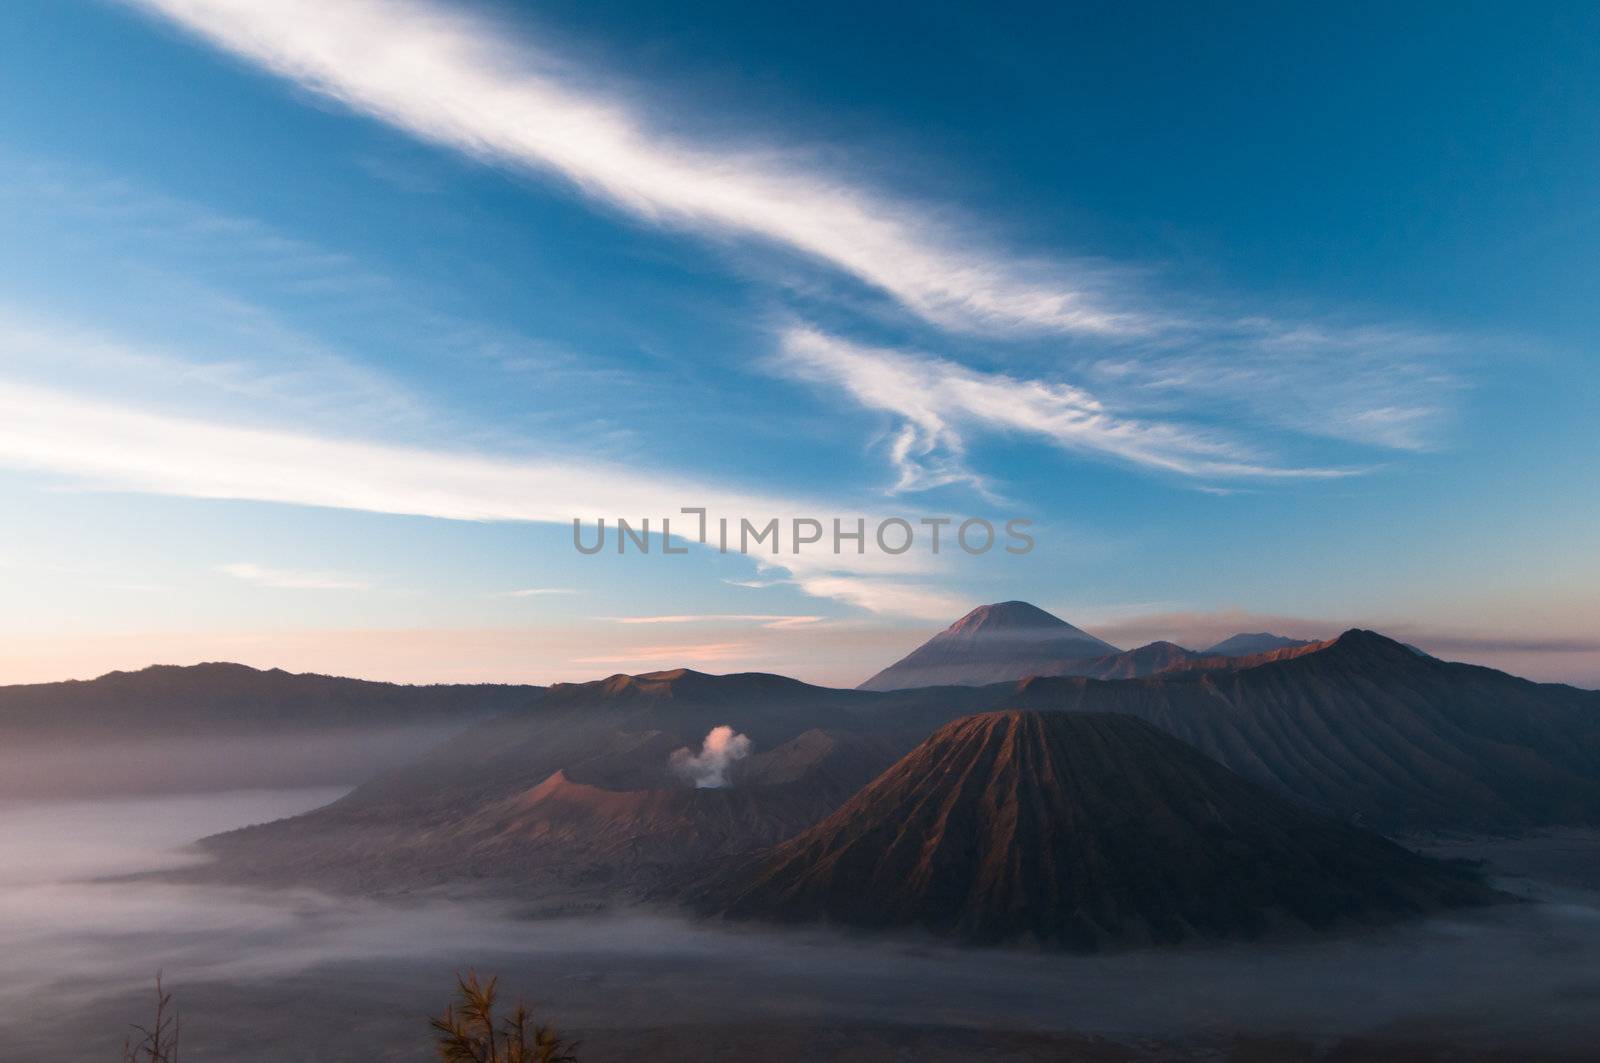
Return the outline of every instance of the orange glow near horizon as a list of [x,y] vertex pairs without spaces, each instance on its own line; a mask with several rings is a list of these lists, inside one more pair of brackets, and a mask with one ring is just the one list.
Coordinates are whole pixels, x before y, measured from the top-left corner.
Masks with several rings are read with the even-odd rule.
[[[633,625],[598,619],[579,625],[446,629],[363,629],[249,632],[171,632],[12,636],[0,643],[0,685],[91,679],[111,671],[135,671],[153,664],[188,665],[213,661],[411,684],[496,682],[544,685],[685,666],[714,673],[759,671],[779,673],[822,685],[850,687],[908,652],[938,630],[938,625],[888,626],[869,620],[831,620],[787,628],[716,622],[686,626],[679,637],[663,639],[658,625]],[[1161,638],[1199,647],[1239,630],[1271,630],[1297,637],[1329,637],[1350,626],[1370,626],[1448,659],[1483,664],[1532,679],[1600,688],[1600,645],[1574,639],[1451,634],[1425,630],[1415,625],[1337,624],[1237,613],[1154,616],[1095,625],[1093,631],[1126,648]]]

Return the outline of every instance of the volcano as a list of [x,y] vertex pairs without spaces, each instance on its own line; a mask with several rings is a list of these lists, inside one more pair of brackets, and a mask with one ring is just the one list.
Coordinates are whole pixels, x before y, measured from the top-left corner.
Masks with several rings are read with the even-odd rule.
[[1234,774],[1184,743],[1135,718],[1113,714],[1004,711],[965,717],[942,728],[826,819],[785,843],[727,868],[697,899],[701,909],[735,918],[828,922],[865,929],[918,928],[977,944],[1016,942],[1083,950],[1259,936],[1279,929],[1318,929],[1415,916],[1445,907],[1489,901],[1496,895],[1466,871],[1413,854],[1383,838],[1313,814]]
[[863,682],[858,689],[881,691],[937,686],[977,686],[1020,679],[1032,675],[1061,674],[1071,662],[1117,654],[1119,649],[1026,602],[1010,601],[978,607],[905,657]]

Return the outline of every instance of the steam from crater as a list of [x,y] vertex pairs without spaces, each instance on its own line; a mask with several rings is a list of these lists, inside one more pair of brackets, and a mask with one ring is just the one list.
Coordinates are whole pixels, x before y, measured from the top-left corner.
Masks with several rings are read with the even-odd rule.
[[669,764],[673,772],[697,788],[719,788],[728,785],[728,775],[733,765],[750,754],[753,742],[745,735],[734,731],[730,726],[722,725],[711,729],[705,736],[700,753],[692,753],[688,747],[680,748],[670,755]]

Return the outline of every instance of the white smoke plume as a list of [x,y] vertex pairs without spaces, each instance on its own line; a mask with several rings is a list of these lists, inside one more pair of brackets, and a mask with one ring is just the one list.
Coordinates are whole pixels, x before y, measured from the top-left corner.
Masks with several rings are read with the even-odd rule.
[[748,756],[752,749],[752,742],[746,735],[734,731],[730,726],[722,725],[711,729],[705,736],[700,753],[692,753],[688,747],[680,748],[671,754],[668,762],[675,773],[698,788],[719,788],[728,785],[728,774],[734,764]]

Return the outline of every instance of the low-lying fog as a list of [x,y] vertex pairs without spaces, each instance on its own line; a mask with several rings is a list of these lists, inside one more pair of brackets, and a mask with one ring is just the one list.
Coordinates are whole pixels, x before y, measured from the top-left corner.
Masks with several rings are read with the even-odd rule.
[[1085,958],[852,941],[817,933],[771,933],[698,927],[674,918],[639,915],[534,921],[488,903],[421,900],[405,905],[277,891],[105,878],[192,861],[181,846],[210,832],[296,813],[338,795],[324,788],[111,800],[0,805],[0,1040],[17,1059],[113,1060],[128,1023],[147,1021],[147,988],[159,969],[183,1010],[187,1061],[429,1059],[427,1017],[446,1003],[457,968],[491,972],[585,1042],[584,1060],[619,1058],[651,1028],[768,1025],[1070,1030],[1114,1038],[1200,1039],[1242,1031],[1290,1031],[1309,1037],[1370,1033],[1560,1047],[1591,1043],[1600,1020],[1600,907],[1593,892],[1551,887],[1549,903],[1520,905],[1335,942]]
[[7,734],[0,746],[0,802],[53,798],[65,800],[88,796],[209,792],[233,788],[302,788],[354,782],[408,762],[417,754],[461,732],[463,723],[423,723],[385,727],[289,728],[273,733],[253,731],[235,733],[136,735],[89,732]]

